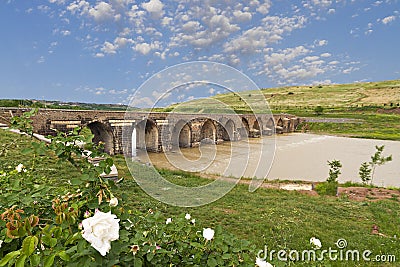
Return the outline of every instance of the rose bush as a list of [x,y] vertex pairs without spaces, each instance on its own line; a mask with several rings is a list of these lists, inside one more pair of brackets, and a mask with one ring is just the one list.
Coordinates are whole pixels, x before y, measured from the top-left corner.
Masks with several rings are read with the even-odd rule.
[[[221,226],[202,229],[196,226],[196,220],[189,214],[182,214],[178,216],[165,216],[156,209],[145,212],[130,209],[124,201],[126,195],[118,190],[118,182],[102,178],[101,174],[110,172],[113,160],[99,151],[98,147],[91,142],[92,136],[82,136],[79,129],[74,129],[70,134],[58,133],[52,140],[51,145],[33,140],[30,148],[23,149],[23,153],[33,155],[28,162],[8,162],[0,165],[0,266],[173,266],[254,266],[255,248],[251,243],[224,232]],[[69,173],[75,172],[73,177],[48,177],[36,167],[40,161],[52,159],[69,166]],[[33,113],[19,117],[14,117],[13,125],[32,136],[30,117]],[[87,152],[82,148],[81,143],[86,143],[85,148],[91,150],[90,157],[102,156],[106,158],[95,167],[89,162]],[[12,152],[13,147],[7,145],[8,153]]]

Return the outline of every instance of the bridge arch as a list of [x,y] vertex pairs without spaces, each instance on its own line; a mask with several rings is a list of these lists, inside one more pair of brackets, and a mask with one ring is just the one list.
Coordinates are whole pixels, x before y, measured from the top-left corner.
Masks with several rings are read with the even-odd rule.
[[235,126],[234,122],[230,119],[225,123],[225,125],[223,128],[223,134],[222,136],[224,141],[233,141],[234,139]]
[[203,124],[201,128],[200,141],[202,142],[211,143],[215,143],[216,139],[216,129],[215,125],[211,119],[207,119]]
[[279,133],[283,133],[284,129],[284,124],[282,118],[279,118],[276,124],[276,132]]
[[94,121],[86,125],[90,130],[94,136],[92,141],[96,144],[99,144],[100,142],[104,144],[104,152],[109,153],[107,154],[113,155],[115,151],[114,150],[114,139],[112,129],[107,125],[103,123],[98,121]]
[[[260,120],[261,123],[261,120],[259,119],[256,119],[253,124],[253,129],[256,130],[260,131],[260,125],[259,120]],[[262,126],[262,123],[261,124]]]
[[249,137],[250,135],[250,128],[248,120],[246,118],[242,117],[242,121],[241,136],[244,137]]
[[172,145],[176,147],[176,146],[181,147],[190,147],[191,145],[192,137],[192,130],[188,123],[184,120],[180,120],[175,124],[172,135]]
[[275,123],[273,119],[274,118],[269,118],[266,124],[267,131],[268,129],[272,130],[274,129]]
[[159,133],[158,128],[156,124],[153,120],[149,119],[145,119],[136,125],[136,147],[139,149],[146,149],[147,151],[158,152],[159,150]]

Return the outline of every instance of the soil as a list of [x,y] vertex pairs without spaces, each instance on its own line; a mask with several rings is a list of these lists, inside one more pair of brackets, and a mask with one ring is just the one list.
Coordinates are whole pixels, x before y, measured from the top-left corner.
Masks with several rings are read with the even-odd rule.
[[375,188],[355,187],[340,187],[338,190],[338,195],[341,196],[346,195],[349,199],[357,201],[376,201],[386,199],[390,199],[400,201],[400,190],[380,188]]

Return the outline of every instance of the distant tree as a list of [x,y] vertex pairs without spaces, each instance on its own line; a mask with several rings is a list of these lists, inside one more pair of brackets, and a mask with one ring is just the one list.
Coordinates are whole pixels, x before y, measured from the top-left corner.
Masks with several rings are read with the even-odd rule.
[[327,177],[327,182],[329,183],[333,183],[338,182],[338,178],[340,174],[341,174],[340,169],[342,166],[341,162],[338,160],[331,160],[333,161],[328,161],[328,165],[330,166],[329,175],[328,179]]
[[392,161],[392,155],[391,155],[387,157],[383,157],[382,154],[384,147],[384,145],[380,146],[375,146],[376,150],[375,154],[372,157],[371,155],[371,159],[370,163],[372,171],[371,175],[371,179],[370,183],[372,184],[376,167],[379,166],[380,166],[388,162]]
[[362,163],[359,169],[359,176],[364,184],[367,184],[371,179],[371,173],[372,171],[370,163],[365,162],[363,163]]
[[317,116],[321,115],[321,113],[322,115],[324,110],[322,106],[318,105],[319,106],[315,107],[314,111]]

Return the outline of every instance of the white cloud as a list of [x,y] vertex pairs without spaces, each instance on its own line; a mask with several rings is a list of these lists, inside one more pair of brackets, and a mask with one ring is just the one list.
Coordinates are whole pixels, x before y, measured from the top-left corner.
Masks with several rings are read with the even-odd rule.
[[182,24],[182,29],[187,32],[193,32],[197,31],[201,29],[200,24],[200,22],[196,21],[190,21],[186,22],[183,26]]
[[249,12],[244,12],[240,10],[237,10],[233,12],[233,15],[235,19],[239,22],[241,22],[250,21],[252,18],[252,14]]
[[164,4],[159,0],[150,0],[149,2],[143,3],[141,4],[142,8],[146,10],[148,12],[153,16],[158,18],[163,16],[164,12],[163,11]]
[[160,49],[160,47],[159,43],[149,43],[143,42],[145,43],[140,43],[135,45],[134,50],[137,50],[135,51],[139,52],[144,55],[150,54],[149,53],[150,51]]
[[258,6],[256,10],[262,14],[265,15],[268,13],[271,6],[271,2],[269,0],[265,0],[264,3],[259,6]]
[[329,53],[324,53],[320,55],[320,56],[324,58],[331,57],[331,54]]
[[261,52],[261,49],[266,47],[268,44],[275,43],[282,39],[285,33],[289,33],[294,30],[303,27],[306,21],[306,19],[302,17],[285,18],[274,16],[265,17],[262,21],[265,24],[262,26],[254,27],[243,32],[237,37],[232,39],[224,44],[224,52],[229,53],[233,53],[237,52],[242,53],[252,53]]
[[44,63],[45,61],[45,57],[43,56],[41,56],[37,61],[38,64]]
[[387,24],[394,21],[396,18],[396,17],[392,15],[393,16],[388,16],[382,19],[382,23],[386,25]]
[[67,36],[71,34],[72,33],[68,30],[63,30],[59,32],[64,36]]
[[315,43],[315,45],[320,46],[325,46],[329,43],[328,42],[327,40],[317,40],[313,43]]
[[93,17],[96,21],[102,21],[106,20],[113,19],[115,15],[114,10],[110,4],[105,2],[100,2],[94,7],[89,9],[88,14]]
[[113,44],[107,41],[106,41],[101,49],[101,51],[107,54],[116,54],[117,47]]

